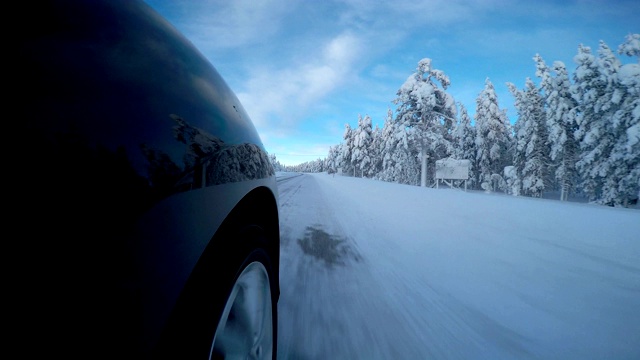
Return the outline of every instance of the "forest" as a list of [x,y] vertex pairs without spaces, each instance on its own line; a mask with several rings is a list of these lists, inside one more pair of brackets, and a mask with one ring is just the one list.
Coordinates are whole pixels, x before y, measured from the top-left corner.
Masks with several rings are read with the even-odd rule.
[[469,188],[490,192],[498,191],[517,196],[542,197],[545,192],[557,192],[560,201],[577,194],[596,204],[627,207],[637,202],[640,195],[640,34],[629,34],[617,49],[618,55],[636,57],[637,63],[623,64],[614,51],[601,40],[595,54],[589,46],[580,45],[574,59],[575,67],[571,74],[563,62],[557,60],[549,66],[538,53],[533,58],[535,65],[535,80],[527,77],[524,88],[519,89],[512,83],[505,84],[513,97],[518,119],[512,124],[504,109],[500,108],[493,83],[487,78],[475,101],[475,114],[472,120],[465,106],[447,92],[451,80],[446,74],[432,66],[432,59],[426,58],[419,61],[415,71],[399,88],[393,101],[394,109],[389,107],[383,127],[372,127],[372,117],[359,115],[357,128],[346,123],[342,142],[330,147],[326,157],[294,166],[281,166],[274,153],[269,156],[276,171],[327,172],[404,184],[430,186],[434,185],[435,161],[448,158],[469,160]]

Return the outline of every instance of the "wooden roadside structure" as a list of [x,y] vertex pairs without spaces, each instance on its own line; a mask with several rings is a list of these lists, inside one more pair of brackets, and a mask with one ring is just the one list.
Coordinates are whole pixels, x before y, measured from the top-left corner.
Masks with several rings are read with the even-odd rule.
[[467,192],[467,183],[469,176],[470,160],[459,160],[448,158],[447,159],[436,160],[436,173],[435,171],[436,188],[439,188],[439,182],[441,181],[452,188],[458,188],[455,184],[455,180],[464,180],[464,191]]

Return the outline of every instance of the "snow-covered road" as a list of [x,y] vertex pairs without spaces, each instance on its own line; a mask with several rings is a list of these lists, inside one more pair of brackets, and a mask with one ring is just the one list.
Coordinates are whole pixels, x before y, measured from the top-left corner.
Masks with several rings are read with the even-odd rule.
[[369,180],[323,174],[308,174],[285,178],[282,173],[279,180],[281,228],[281,295],[279,305],[278,359],[640,359],[640,211],[581,204],[443,189],[428,189]]

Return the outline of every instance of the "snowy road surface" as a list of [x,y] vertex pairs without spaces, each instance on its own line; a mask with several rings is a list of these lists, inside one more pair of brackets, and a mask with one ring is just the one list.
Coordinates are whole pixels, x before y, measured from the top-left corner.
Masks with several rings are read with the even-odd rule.
[[281,295],[279,305],[278,358],[295,360],[326,359],[640,359],[640,211],[582,204],[445,189],[431,189],[325,174],[307,174],[296,176],[279,174],[281,241]]

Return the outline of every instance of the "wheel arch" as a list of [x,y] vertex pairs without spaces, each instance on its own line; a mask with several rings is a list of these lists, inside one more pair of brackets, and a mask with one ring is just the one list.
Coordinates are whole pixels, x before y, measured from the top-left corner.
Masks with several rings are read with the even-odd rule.
[[261,186],[252,190],[243,197],[233,209],[223,222],[210,245],[217,246],[216,242],[234,241],[233,236],[229,238],[225,236],[226,227],[230,225],[234,228],[243,231],[253,231],[245,227],[254,225],[259,227],[258,231],[262,232],[266,239],[264,246],[272,262],[276,275],[279,275],[280,238],[279,223],[279,215],[277,197],[269,187]]
[[[193,358],[207,358],[218,321],[237,271],[236,266],[240,266],[247,254],[257,246],[264,249],[269,257],[271,267],[270,272],[270,280],[273,308],[277,315],[277,301],[280,293],[279,284],[280,240],[277,195],[269,186],[259,186],[249,191],[233,208],[220,225],[202,254],[179,297],[160,339],[153,353],[153,358],[165,359],[174,358],[188,359]],[[275,320],[274,338],[277,336],[277,319]]]

